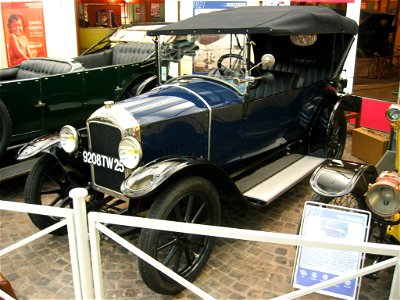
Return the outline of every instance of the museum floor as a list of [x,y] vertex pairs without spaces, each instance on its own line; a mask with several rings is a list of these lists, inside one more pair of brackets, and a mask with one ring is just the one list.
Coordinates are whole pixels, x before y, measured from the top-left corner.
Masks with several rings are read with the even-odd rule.
[[[292,291],[291,280],[295,257],[295,247],[275,244],[239,241],[219,238],[207,266],[196,281],[195,284],[214,297],[220,299],[269,299]],[[74,299],[74,293],[67,237],[47,235],[19,249],[0,257],[0,270],[10,281],[19,299]],[[297,234],[304,205],[313,195],[306,178],[264,209],[252,210],[236,205],[224,203],[222,211],[222,226],[265,231]],[[105,298],[114,299],[198,299],[190,291],[186,290],[172,297],[155,294],[143,284],[137,269],[137,257],[112,241],[102,240],[101,245]],[[0,248],[3,248],[37,231],[26,214],[0,210]],[[393,268],[380,272],[378,280],[362,278],[359,300],[367,300],[388,299]],[[23,202],[23,190],[26,177],[23,176],[0,184],[0,200]],[[351,135],[348,136],[345,159],[355,159],[351,155]],[[327,299],[328,297],[316,294],[305,297],[304,299]],[[391,91],[398,88],[398,82],[385,89]],[[133,236],[128,239],[135,243],[137,239]],[[394,101],[389,99],[381,100]]]

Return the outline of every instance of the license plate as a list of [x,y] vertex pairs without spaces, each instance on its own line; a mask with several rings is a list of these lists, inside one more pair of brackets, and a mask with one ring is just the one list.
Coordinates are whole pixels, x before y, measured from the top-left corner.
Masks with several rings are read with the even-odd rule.
[[83,162],[101,167],[107,168],[118,172],[124,172],[124,167],[120,160],[116,158],[92,152],[87,151],[83,151]]

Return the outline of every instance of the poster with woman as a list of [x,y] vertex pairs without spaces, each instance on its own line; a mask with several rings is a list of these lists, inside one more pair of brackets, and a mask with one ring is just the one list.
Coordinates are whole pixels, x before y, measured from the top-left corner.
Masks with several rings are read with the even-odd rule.
[[33,1],[11,2],[1,2],[2,16],[4,32],[4,38],[6,46],[8,66],[14,66],[31,57],[45,57],[47,55],[44,24],[43,15],[43,6],[42,1],[32,0]]

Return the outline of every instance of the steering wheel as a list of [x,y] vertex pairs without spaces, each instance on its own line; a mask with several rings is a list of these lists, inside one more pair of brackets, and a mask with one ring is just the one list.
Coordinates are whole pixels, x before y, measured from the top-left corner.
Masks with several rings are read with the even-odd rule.
[[[226,76],[233,77],[245,76],[243,75],[245,74],[243,70],[243,69],[238,66],[242,66],[245,62],[243,56],[239,54],[228,53],[223,55],[218,59],[217,64],[217,68],[220,72]],[[231,61],[229,67],[225,66],[222,63],[226,58],[235,59],[237,60],[233,62],[234,66],[232,67],[231,65]]]

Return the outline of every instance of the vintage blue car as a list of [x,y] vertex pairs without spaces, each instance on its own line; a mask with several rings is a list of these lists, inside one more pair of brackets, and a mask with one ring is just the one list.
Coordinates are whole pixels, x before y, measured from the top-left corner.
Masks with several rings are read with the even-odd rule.
[[[253,208],[267,204],[306,176],[327,158],[340,158],[343,152],[346,138],[346,121],[341,105],[347,100],[338,96],[336,88],[343,65],[358,29],[355,22],[326,7],[244,7],[203,14],[147,32],[154,37],[158,70],[158,86],[148,92],[117,103],[109,101],[89,117],[84,128],[77,128],[67,125],[61,129],[60,136],[44,138],[25,148],[20,157],[29,157],[41,149],[44,153],[27,178],[25,196],[26,203],[60,206],[70,206],[69,189],[85,186],[89,192],[87,203],[89,209],[201,224],[219,225],[221,217],[221,202],[226,201],[239,201]],[[205,265],[214,245],[213,237],[143,229],[139,238],[140,248],[188,280],[194,280]],[[141,260],[139,267],[144,282],[156,293],[175,294],[184,288]],[[51,218],[32,214],[31,219],[37,227],[44,228],[56,222]],[[54,146],[42,146],[46,139]],[[62,234],[65,230],[60,229],[55,233]]]

